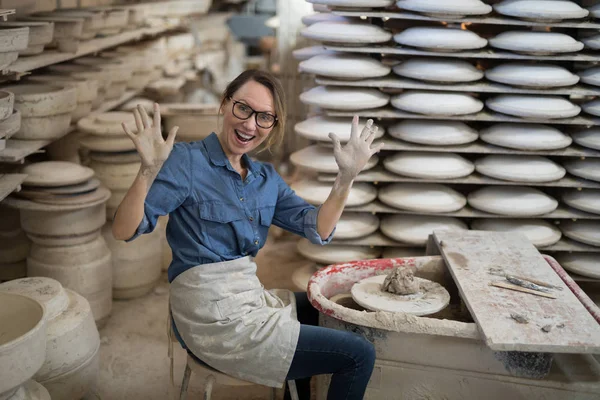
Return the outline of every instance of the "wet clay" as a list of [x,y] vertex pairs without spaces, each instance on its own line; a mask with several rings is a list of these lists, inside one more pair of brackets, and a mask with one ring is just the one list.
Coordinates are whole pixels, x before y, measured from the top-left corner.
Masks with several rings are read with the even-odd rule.
[[407,295],[416,294],[419,290],[419,284],[415,279],[414,274],[414,270],[410,268],[403,268],[395,267],[386,277],[381,287],[383,291],[394,294]]

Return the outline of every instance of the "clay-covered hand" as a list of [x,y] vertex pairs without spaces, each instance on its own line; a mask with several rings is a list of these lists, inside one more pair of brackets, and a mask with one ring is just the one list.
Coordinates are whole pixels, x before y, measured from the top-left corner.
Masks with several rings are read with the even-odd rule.
[[122,126],[125,132],[133,142],[140,156],[142,163],[142,169],[149,169],[157,172],[168,157],[173,147],[174,142],[178,127],[173,127],[169,133],[166,140],[163,139],[161,128],[161,118],[158,104],[154,103],[153,120],[150,119],[145,109],[139,104],[133,112],[137,129],[136,133],[132,132],[130,128],[123,122]]
[[334,147],[334,156],[340,172],[341,176],[346,179],[353,180],[365,166],[372,155],[376,154],[382,149],[383,143],[373,147],[371,146],[378,128],[373,126],[373,122],[370,118],[360,133],[359,130],[359,119],[357,115],[353,117],[350,140],[342,147],[339,138],[333,133],[328,134],[333,143]]

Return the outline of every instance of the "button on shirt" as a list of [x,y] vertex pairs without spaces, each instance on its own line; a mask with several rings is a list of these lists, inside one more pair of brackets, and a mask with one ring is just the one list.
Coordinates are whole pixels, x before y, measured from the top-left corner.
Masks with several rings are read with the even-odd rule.
[[141,234],[153,232],[159,216],[170,214],[167,229],[167,239],[173,254],[173,259],[168,271],[169,282],[173,281],[179,274],[197,265],[232,260],[249,255],[254,256],[264,244],[271,224],[306,238],[313,243],[322,245],[331,242],[333,232],[326,240],[322,240],[316,229],[317,217],[320,207],[314,207],[295,194],[270,164],[253,161],[246,155],[242,155],[244,165],[249,170],[245,180],[233,169],[222,148],[216,134],[213,133],[204,140],[190,143],[177,143],[163,165],[151,187],[145,201],[144,217],[131,241]]

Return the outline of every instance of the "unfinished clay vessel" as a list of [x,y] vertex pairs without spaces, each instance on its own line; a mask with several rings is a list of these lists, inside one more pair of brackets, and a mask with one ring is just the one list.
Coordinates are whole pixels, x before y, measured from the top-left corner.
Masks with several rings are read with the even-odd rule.
[[[319,205],[325,202],[332,188],[332,183],[322,182],[306,179],[294,182],[291,186],[298,196],[299,196],[308,202],[315,205]],[[377,194],[377,191],[374,186],[368,183],[360,182],[354,184],[351,189],[345,205],[349,207],[363,205],[369,203],[375,199]]]
[[[335,133],[342,143],[347,142],[350,138],[352,122],[351,118],[341,117],[316,116],[297,123],[294,128],[295,133],[307,139],[322,142],[332,142],[328,135],[331,132]],[[379,127],[374,137],[379,138],[384,135],[385,129],[375,123],[374,126]],[[363,118],[359,120],[359,129],[361,132],[368,120]]]
[[552,150],[565,148],[572,143],[571,137],[552,126],[536,124],[527,124],[501,123],[492,125],[480,131],[480,137],[482,141],[498,146],[519,150]]
[[493,97],[486,100],[486,106],[494,111],[506,114],[524,118],[556,119],[561,118],[568,118],[576,116],[580,113],[581,108],[563,97],[557,96],[527,95],[513,95],[506,94]]
[[392,69],[388,66],[385,66],[379,61],[371,57],[363,55],[345,54],[334,54],[332,55],[322,55],[316,56],[299,64],[299,70],[303,72],[339,79],[355,80],[380,77],[388,75]]
[[102,229],[102,234],[112,254],[112,285],[113,299],[130,299],[142,296],[151,291],[156,285],[161,276],[162,266],[162,254],[161,235],[157,231],[143,235],[131,242],[117,241],[112,237],[112,223],[108,222]]
[[437,52],[449,52],[480,49],[486,46],[488,41],[471,31],[452,28],[438,27],[410,27],[399,33],[394,36],[394,41],[401,45],[415,47]]
[[412,215],[387,215],[381,219],[380,231],[386,236],[403,243],[422,246],[426,244],[429,236],[433,231],[448,230],[468,230],[467,225],[460,220],[452,217]]
[[530,155],[489,155],[475,160],[475,167],[476,171],[482,174],[493,178],[517,182],[549,182],[561,179],[565,176],[566,170],[561,166],[545,157]]
[[404,111],[420,114],[442,116],[449,116],[473,114],[483,110],[483,102],[468,94],[458,93],[427,91],[408,90],[391,98],[391,103],[394,107]]
[[301,20],[304,25],[309,26],[316,23],[321,22],[325,22],[350,23],[354,20],[351,18],[342,16],[329,13],[316,13],[303,16]]
[[23,168],[22,172],[28,175],[24,183],[25,185],[38,186],[61,186],[72,185],[82,183],[90,179],[94,176],[94,171],[90,168],[72,163],[60,161],[47,161],[45,162],[33,163]]
[[337,239],[354,239],[363,237],[373,233],[379,228],[379,218],[374,214],[354,212],[344,212],[338,222],[334,237]]
[[486,78],[492,81],[514,86],[521,87],[537,88],[541,89],[546,88],[561,87],[575,85],[579,80],[579,76],[574,74],[565,68],[555,65],[547,64],[506,63],[485,71]]
[[399,152],[385,158],[383,164],[386,169],[397,174],[410,177],[426,179],[450,179],[464,177],[469,175],[474,171],[474,167],[473,163],[459,155],[451,153],[415,152]]
[[298,252],[304,257],[312,261],[326,265],[351,261],[377,258],[381,253],[381,249],[367,246],[353,246],[330,244],[326,250],[324,246],[314,245],[306,239],[301,239],[298,243],[297,248]]
[[30,379],[21,386],[18,389],[8,400],[51,400],[51,396],[45,387],[39,383],[35,381]]
[[388,131],[391,136],[408,142],[429,145],[457,145],[470,143],[476,140],[479,136],[477,131],[462,122],[456,121],[413,120],[405,120],[389,127]]
[[17,59],[19,53],[27,49],[29,38],[29,28],[21,26],[6,26],[0,25],[0,53],[2,56],[0,59],[0,65],[1,69],[4,69]]
[[299,97],[301,102],[310,105],[329,109],[351,111],[355,110],[379,108],[388,104],[390,96],[381,92],[377,89],[363,88],[353,88],[322,86],[318,86],[301,93]]
[[14,95],[12,92],[4,90],[0,90],[0,120],[5,120],[13,114],[14,100]]
[[470,15],[484,15],[492,12],[492,7],[479,0],[461,0],[449,2],[442,0],[400,0],[395,3],[398,8],[410,11],[417,12],[437,18],[461,18]]
[[46,348],[46,323],[44,317],[44,308],[40,303],[28,297],[17,294],[0,292],[0,368],[2,375],[0,382],[0,399],[4,400],[9,399],[18,391],[19,387],[29,380],[40,368],[44,363]]
[[577,52],[584,48],[584,44],[565,34],[556,32],[530,31],[507,31],[499,34],[488,41],[491,47],[525,54],[542,55],[561,53]]
[[33,21],[25,22],[15,22],[12,21],[8,22],[0,22],[0,29],[9,28],[23,28],[25,27],[29,29],[28,43],[26,49],[19,51],[19,56],[25,56],[36,55],[42,53],[44,49],[44,46],[49,44],[52,42],[54,33],[54,23],[41,21],[37,22]]
[[436,213],[453,212],[460,210],[466,205],[466,198],[460,193],[446,186],[438,184],[422,183],[393,183],[379,189],[378,195],[378,199],[389,206],[405,210],[416,212]]
[[572,159],[564,162],[563,164],[567,171],[571,174],[582,178],[600,182],[600,159],[587,158],[585,159]]
[[527,20],[545,22],[551,22],[560,21],[564,19],[578,19],[586,17],[589,11],[580,7],[576,2],[564,0],[505,0],[499,3],[494,4],[493,8],[497,13],[508,16]]
[[556,255],[556,259],[565,270],[572,272],[578,275],[594,279],[600,279],[600,255],[596,253],[583,253],[579,252],[575,253],[568,253],[564,252]]
[[580,190],[572,189],[565,192],[562,197],[563,202],[572,207],[589,213],[600,214],[600,190],[596,189],[584,189]]
[[576,241],[593,246],[600,246],[600,222],[593,220],[566,220],[561,223],[560,228],[564,235]]
[[[332,149],[325,147],[316,145],[312,146],[309,146],[295,152],[290,155],[290,161],[295,165],[301,168],[318,172],[333,173],[339,172],[339,168],[335,159]],[[379,161],[378,157],[375,155],[370,158],[365,166],[362,170],[364,171],[373,168]]]
[[195,141],[204,139],[212,133],[219,131],[218,124],[218,104],[163,104],[160,109],[165,128],[165,132],[169,132],[175,126],[180,126],[177,135],[177,140],[182,141]]
[[525,217],[543,215],[556,210],[558,203],[556,199],[537,189],[531,187],[515,186],[491,186],[478,189],[468,195],[467,200],[469,205],[479,210],[495,214],[519,217]]
[[477,81],[483,77],[484,73],[467,61],[461,60],[430,58],[420,58],[416,57],[408,59],[393,67],[393,72],[397,75],[413,79],[429,82],[449,83],[470,82]]
[[301,35],[309,39],[315,40],[328,43],[337,43],[355,45],[383,43],[388,42],[392,37],[392,33],[372,24],[364,23],[352,23],[352,24],[332,22],[319,22],[305,28],[301,31]]
[[559,241],[562,235],[561,231],[554,225],[544,220],[538,219],[476,219],[471,224],[471,229],[474,230],[517,233],[525,235],[532,244],[537,247],[545,247],[550,246]]

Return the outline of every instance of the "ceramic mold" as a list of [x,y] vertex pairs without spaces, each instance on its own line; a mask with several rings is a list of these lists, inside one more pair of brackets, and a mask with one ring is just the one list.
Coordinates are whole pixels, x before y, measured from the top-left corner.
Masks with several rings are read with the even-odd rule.
[[565,176],[566,172],[564,168],[547,158],[539,156],[529,155],[489,155],[475,160],[475,170],[483,175],[497,179],[518,182],[551,182],[561,179]]
[[466,205],[466,199],[463,195],[447,186],[438,184],[422,183],[393,183],[379,189],[378,198],[384,203],[392,207],[415,212],[441,213],[458,211]]
[[373,78],[385,76],[390,73],[391,68],[382,64],[381,62],[368,56],[347,54],[335,54],[333,55],[322,55],[316,56],[299,64],[299,70],[303,72],[308,73],[325,76],[337,79],[346,79],[351,80]]
[[477,113],[483,109],[483,102],[467,94],[459,93],[408,90],[391,98],[391,103],[394,107],[404,111],[420,114],[446,116],[464,115]]
[[503,64],[485,71],[485,75],[488,80],[519,87],[526,87],[539,89],[561,87],[575,85],[579,80],[579,76],[562,67],[549,64],[535,64],[510,63]]
[[484,76],[484,73],[478,69],[472,64],[463,60],[458,60],[431,58],[410,58],[393,67],[393,72],[398,75],[409,78],[428,82],[449,83],[472,82],[479,80]]
[[420,13],[438,18],[461,18],[470,15],[484,15],[488,14],[492,11],[492,7],[479,0],[455,0],[451,2],[444,0],[401,0],[396,2],[396,6],[401,9]]
[[[331,190],[333,184],[320,181],[304,179],[293,183],[291,187],[296,193],[299,196],[309,203],[316,205],[322,204],[327,198]],[[363,205],[369,203],[375,199],[377,195],[377,191],[373,185],[366,183],[360,182],[354,184],[351,189],[345,205],[349,207]]]
[[523,118],[529,118],[552,119],[568,118],[577,116],[582,109],[565,98],[558,96],[528,95],[510,95],[506,94],[489,98],[486,102],[486,106],[494,111]]
[[476,219],[471,224],[471,229],[476,230],[487,231],[519,233],[525,235],[532,244],[537,247],[545,247],[550,246],[558,242],[562,235],[561,231],[554,225],[546,221],[538,219]]
[[519,150],[530,150],[534,151],[543,150],[554,150],[566,148],[572,143],[571,137],[552,126],[536,124],[499,123],[483,129],[480,132],[480,137],[482,141],[498,146]]
[[377,26],[365,23],[355,23],[351,24],[331,22],[319,22],[305,28],[301,31],[301,35],[306,38],[323,42],[349,44],[356,45],[382,43],[388,42],[392,37],[392,33]]
[[588,10],[582,8],[576,3],[572,1],[554,0],[505,0],[499,3],[494,4],[493,8],[497,13],[508,16],[527,20],[545,22],[553,22],[560,21],[564,19],[580,19],[585,17],[589,14]]
[[434,27],[410,27],[399,33],[394,35],[394,41],[401,45],[415,47],[438,52],[452,52],[464,50],[473,50],[482,48],[486,46],[488,41],[471,31],[452,28]]
[[519,186],[491,186],[478,189],[468,195],[467,200],[469,205],[479,210],[495,214],[519,217],[528,217],[541,215],[549,213],[555,210],[559,203],[553,198],[541,191],[535,188]]
[[463,231],[468,229],[467,225],[459,219],[450,217],[438,216],[408,215],[395,215],[389,214],[382,218],[380,228],[381,232],[388,237],[403,243],[422,246],[425,245],[430,235],[435,231],[439,231],[458,230]]
[[317,86],[306,91],[300,94],[299,98],[303,103],[324,108],[339,110],[356,110],[378,108],[387,105],[389,101],[390,96],[375,89],[364,88],[350,88],[321,86]]
[[576,52],[583,49],[584,44],[576,40],[572,37],[563,33],[536,31],[505,31],[488,40],[491,47],[520,53],[538,55],[546,55],[560,53]]
[[474,170],[474,165],[468,160],[456,154],[450,153],[441,153],[415,152],[398,152],[384,159],[383,164],[386,169],[397,174],[409,177],[427,179],[450,179],[464,177],[470,175]]
[[478,136],[478,132],[464,123],[457,121],[410,120],[405,120],[389,127],[388,132],[392,137],[413,143],[429,145],[457,145],[470,143],[477,140]]

